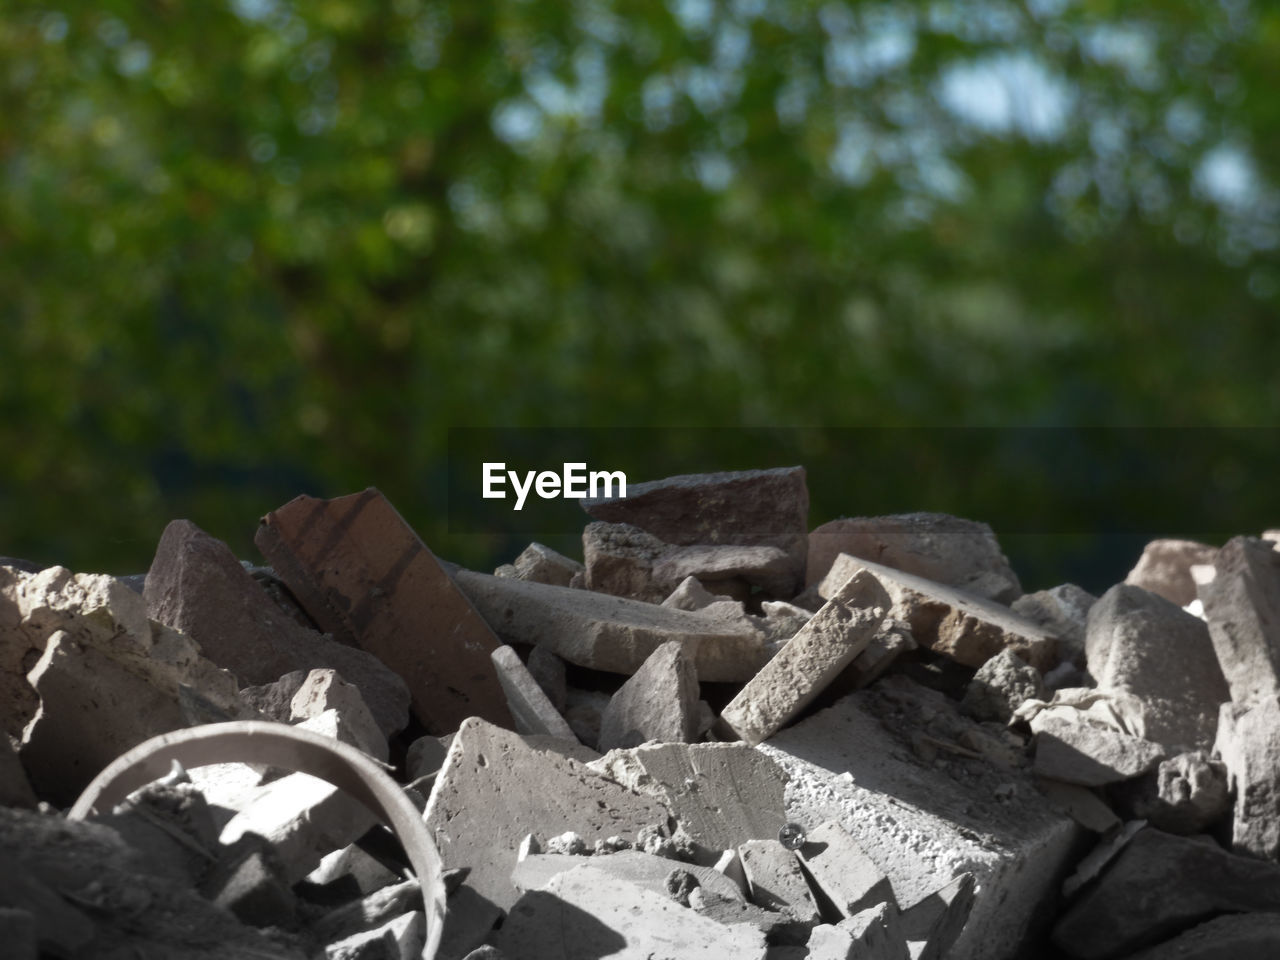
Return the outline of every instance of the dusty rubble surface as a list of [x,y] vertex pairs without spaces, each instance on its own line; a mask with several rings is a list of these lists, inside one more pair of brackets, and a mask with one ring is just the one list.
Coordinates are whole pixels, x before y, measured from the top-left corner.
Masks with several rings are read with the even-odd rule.
[[[315,960],[592,960],[596,958],[814,960],[1269,958],[1280,956],[1280,561],[1273,540],[1241,536],[1222,546],[1153,540],[1126,580],[1097,598],[1068,583],[1026,595],[988,525],[938,514],[843,518],[810,530],[803,468],[675,477],[634,485],[627,500],[584,501],[583,563],[535,543],[491,575],[442,563],[375,489],[328,501],[302,496],[263,517],[256,540],[270,566],[252,566],[185,519],[166,528],[147,576],[114,577],[0,560],[0,933],[5,957]],[[360,759],[361,780],[262,746],[287,724],[294,740]],[[175,760],[114,795],[105,787],[140,749]],[[234,756],[200,754],[209,731],[245,733]],[[394,796],[404,828],[375,797]]]

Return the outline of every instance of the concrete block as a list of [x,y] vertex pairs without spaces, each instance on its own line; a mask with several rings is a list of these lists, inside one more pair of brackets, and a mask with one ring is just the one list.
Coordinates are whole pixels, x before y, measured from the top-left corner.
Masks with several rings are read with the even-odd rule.
[[1164,960],[1171,957],[1186,960],[1264,960],[1280,956],[1280,912],[1230,914],[1209,920],[1156,946],[1132,955],[1128,960]]
[[469,956],[474,950],[481,949],[495,927],[505,916],[504,911],[470,887],[464,884],[449,893],[446,908],[446,914],[442,938],[436,955],[439,960]]
[[1165,599],[1136,586],[1120,584],[1109,589],[1090,610],[1086,640],[1088,667],[1100,691],[1131,694],[1140,704],[1138,733],[1175,751],[1184,748],[1208,748],[1213,742],[1219,706],[1230,697],[1206,624]]
[[713,869],[734,883],[743,896],[747,895],[748,883],[745,872],[737,850],[733,849],[725,849],[712,865]]
[[593,868],[661,895],[668,894],[667,880],[674,869],[686,870],[700,887],[721,898],[743,902],[743,894],[734,882],[712,868],[677,862],[637,850],[621,850],[611,854],[587,858],[554,853],[532,854],[517,863],[512,873],[512,882],[519,893],[542,889],[557,875],[587,864]]
[[359,689],[346,681],[333,669],[311,670],[290,703],[290,718],[294,723],[318,717],[329,711],[336,711],[354,739],[349,742],[385,763],[388,757],[387,743]]
[[754,745],[769,737],[799,713],[867,647],[884,618],[890,599],[873,575],[860,571],[852,576],[833,596],[721,712],[721,720],[743,740]]
[[1157,943],[1215,914],[1274,911],[1280,896],[1280,865],[1229,854],[1209,840],[1178,837],[1149,828],[1139,831],[1094,884],[1084,889],[1059,918],[1053,932],[1053,944],[1074,960],[1111,960]]
[[1040,672],[1027,664],[1013,651],[1006,649],[997,654],[980,667],[965,692],[962,709],[977,720],[991,720],[1007,723],[1017,708],[1026,700],[1044,698],[1044,688]]
[[814,926],[821,921],[819,911],[795,852],[786,848],[776,840],[753,840],[739,845],[738,852],[749,886],[751,900],[758,906],[788,914],[800,929]]
[[740,743],[711,743],[691,745],[675,744],[650,744],[628,750],[614,750],[588,766],[619,783],[659,800],[673,813],[684,832],[710,857],[704,862],[714,862],[721,851],[753,839],[775,839],[786,820],[783,805],[785,775],[775,761],[757,750]]
[[403,730],[408,718],[408,692],[403,680],[371,654],[326,638],[304,626],[283,610],[223,543],[186,520],[175,520],[165,528],[143,591],[148,614],[157,621],[194,639],[208,658],[232,671],[244,685],[259,686],[274,683],[288,673],[320,667],[333,668],[359,689],[385,736]]
[[700,681],[744,681],[753,676],[766,659],[761,631],[746,623],[727,623],[695,613],[598,593],[501,578],[460,570],[456,576],[456,583],[505,642],[541,645],[572,663],[614,673],[633,674],[661,644],[672,641],[697,645],[695,660]]
[[291,884],[303,878],[317,867],[324,856],[334,850],[348,846],[375,824],[376,818],[366,807],[328,782],[305,774],[295,773],[258,789],[246,805],[223,827],[219,840],[229,846],[248,834],[256,834],[271,842],[278,853],[286,879]]
[[806,942],[807,957],[811,960],[860,960],[859,955],[854,952],[854,944],[851,933],[832,924],[821,924],[813,927]]
[[892,516],[836,519],[818,527],[810,532],[806,584],[813,585],[822,581],[839,555],[844,553],[941,583],[975,592],[999,603],[1009,603],[1021,594],[1020,582],[1002,552],[990,525],[938,513],[910,513]]
[[290,724],[293,720],[292,700],[310,674],[310,670],[293,670],[271,683],[249,686],[241,689],[239,695],[242,702],[251,709],[258,711],[264,718]]
[[291,927],[295,921],[296,901],[277,854],[266,840],[253,834],[246,834],[234,843],[219,851],[219,860],[210,867],[200,886],[202,895],[224,909],[228,910],[244,923],[258,927]]
[[746,924],[728,926],[704,917],[669,898],[612,876],[593,866],[583,866],[554,877],[543,890],[526,893],[513,905],[504,924],[492,941],[505,954],[525,960],[561,960],[565,957],[608,957],[612,960],[725,960],[763,960],[766,950],[763,933]]
[[1235,851],[1269,859],[1280,859],[1280,697],[1273,695],[1241,703],[1226,703],[1222,708],[1215,751],[1221,757],[1226,769],[1230,791],[1235,796],[1231,846]]
[[853,948],[851,955],[856,960],[912,960],[906,937],[897,907],[890,903],[880,903],[841,921],[836,927],[850,936]]
[[403,914],[373,929],[360,932],[325,946],[324,960],[418,960],[425,940],[425,916],[420,910]]
[[688,576],[661,602],[663,606],[690,611],[700,610],[724,598],[708,591],[705,587],[696,577]]
[[551,702],[541,687],[513,649],[505,644],[496,648],[490,655],[514,722],[516,731],[522,734],[546,735],[569,740],[576,740],[573,731]]
[[1127,574],[1124,582],[1151,592],[1180,607],[1185,607],[1197,597],[1196,585],[1190,573],[1191,565],[1213,564],[1218,548],[1194,541],[1175,539],[1158,539],[1148,542],[1134,568]]
[[1075,584],[1065,583],[1047,590],[1026,594],[1013,601],[1011,608],[1015,613],[1040,625],[1048,634],[1057,638],[1058,644],[1057,656],[1060,663],[1069,663],[1077,667],[1085,667],[1085,641],[1088,613],[1097,598]]
[[1271,542],[1248,537],[1236,537],[1227,542],[1214,557],[1216,576],[1198,587],[1213,644],[1230,692],[1230,698],[1238,703],[1245,703],[1255,698],[1280,694],[1280,555]]
[[1120,826],[1121,820],[1113,810],[1089,788],[1056,780],[1038,778],[1035,785],[1054,809],[1070,817],[1087,830],[1099,834],[1106,834]]
[[362,895],[366,895],[398,881],[400,877],[356,844],[334,851],[322,858],[321,862],[306,878],[307,882],[320,886],[336,882],[346,878],[357,887]]
[[889,877],[899,903],[913,904],[965,873],[973,873],[979,893],[968,924],[948,960],[1010,960],[1037,933],[1036,920],[1042,903],[1053,896],[1081,829],[1045,804],[1023,768],[1000,769],[983,757],[949,753],[926,763],[910,747],[915,733],[929,733],[941,740],[957,742],[982,728],[962,717],[946,697],[898,677],[889,677],[784,730],[755,750],[775,760],[787,772],[786,817],[807,827],[836,819]]
[[773,597],[788,597],[794,595],[796,588],[794,559],[778,546],[720,544],[673,546],[654,565],[653,578],[656,583],[668,585],[664,595],[689,576],[711,583],[736,580]]
[[1110,791],[1111,800],[1126,813],[1126,819],[1141,819],[1166,832],[1187,836],[1203,833],[1229,813],[1233,805],[1226,765],[1205,751],[1194,751],[1180,754],[1162,761],[1154,772]]
[[808,832],[806,841],[797,851],[816,887],[842,917],[847,918],[881,903],[897,905],[890,879],[868,854],[838,822],[828,821]]
[[558,656],[544,647],[534,646],[530,651],[526,666],[544,692],[554,708],[562,715],[566,707],[566,695],[567,691],[565,662]]
[[1039,776],[1085,786],[1094,787],[1134,778],[1155,769],[1168,752],[1158,744],[1080,719],[1073,721],[1041,713],[1031,724],[1037,735],[1034,771]]
[[403,678],[409,687],[413,713],[430,733],[450,733],[466,717],[477,716],[511,727],[512,719],[489,655],[499,645],[496,637],[429,550],[389,502],[374,488],[330,501],[301,496],[264,516],[254,540],[310,615],[327,633],[372,653]]
[[699,686],[693,657],[688,654],[688,646],[669,641],[659,647],[613,696],[602,717],[598,748],[603,751],[634,747],[651,740],[666,742],[691,742],[697,737]]
[[669,813],[660,802],[639,795],[566,757],[532,748],[518,736],[474,718],[463,723],[453,741],[424,815],[446,868],[464,866],[472,868],[465,883],[504,909],[514,904],[517,894],[510,878],[520,843],[530,833],[546,838],[573,829],[589,842],[617,835],[632,837],[646,824],[666,823]]
[[945,960],[965,927],[971,913],[975,897],[975,883],[972,875],[964,873],[939,890],[904,908],[901,913],[899,935],[907,941],[923,945],[919,951],[913,951],[913,960]]
[[584,565],[540,543],[533,542],[517,557],[513,564],[516,577],[523,580],[567,587],[575,574],[585,571]]
[[443,767],[453,735],[449,734],[443,737],[427,736],[417,739],[408,747],[406,755],[406,771],[408,779],[417,779],[426,775],[436,773]]
[[388,755],[388,747],[375,723],[371,728],[362,728],[358,720],[353,722],[349,715],[334,709],[330,709],[296,723],[298,727],[348,744],[385,763]]
[[363,932],[375,929],[408,913],[422,903],[417,880],[412,878],[402,882],[381,888],[356,901],[342,904],[323,913],[312,920],[310,931],[315,940],[324,943],[333,943]]
[[887,615],[908,623],[915,641],[962,664],[977,668],[1003,649],[1010,648],[1037,669],[1048,669],[1054,663],[1054,639],[1038,625],[1012,612],[1008,607],[953,587],[841,553],[817,588],[820,596],[829,600],[860,567],[873,574],[887,591],[893,604]]

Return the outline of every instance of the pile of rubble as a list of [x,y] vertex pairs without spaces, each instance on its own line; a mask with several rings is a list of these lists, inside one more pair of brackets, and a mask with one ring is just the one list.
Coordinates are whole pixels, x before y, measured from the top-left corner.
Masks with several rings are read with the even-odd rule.
[[0,560],[0,706],[8,738],[0,748],[0,936],[9,957],[525,960],[577,958],[953,960],[1272,957],[1280,954],[1280,560],[1271,538],[1236,537],[1220,549],[1182,541],[1153,541],[1127,579],[1097,599],[1071,584],[1025,595],[989,526],[936,513],[836,520],[810,531],[802,468],[679,477],[632,486],[626,499],[585,501],[584,564],[535,543],[492,576],[438,560],[376,489],[328,501],[301,496],[263,518],[255,540],[270,566],[251,566],[187,520],[168,525],[146,577],[109,577]]

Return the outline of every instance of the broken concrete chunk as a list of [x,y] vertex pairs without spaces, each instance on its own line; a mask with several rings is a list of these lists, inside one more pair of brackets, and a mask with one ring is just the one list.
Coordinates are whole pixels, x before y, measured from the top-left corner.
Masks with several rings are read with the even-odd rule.
[[696,884],[721,897],[742,902],[744,897],[734,882],[711,868],[692,864],[675,864],[669,859],[634,850],[621,850],[605,856],[593,857],[589,861],[580,856],[550,853],[532,854],[517,863],[512,874],[512,882],[519,893],[543,888],[553,877],[588,863],[594,868],[659,894],[665,894],[667,878],[677,866],[690,874]]
[[533,676],[511,647],[504,644],[495,649],[491,655],[500,684],[504,692],[518,733],[544,735],[569,740],[576,740],[573,731],[553,705]]
[[1122,692],[1136,697],[1141,709],[1141,736],[1174,749],[1211,746],[1216,725],[1219,705],[1230,697],[1205,623],[1165,599],[1136,586],[1119,584],[1108,590],[1090,610],[1086,643],[1089,670],[1102,692]]
[[763,933],[744,923],[728,926],[702,916],[668,898],[612,876],[593,866],[582,866],[553,878],[543,890],[526,893],[511,907],[506,921],[493,939],[494,945],[510,956],[533,960],[562,960],[566,957],[608,957],[612,960],[652,960],[659,957],[686,960],[764,960],[766,950]]
[[671,810],[681,828],[703,851],[717,853],[747,840],[776,838],[786,820],[783,808],[784,774],[772,759],[741,743],[710,743],[693,745],[673,744],[651,744],[628,750],[614,750],[588,766],[594,770],[630,788],[659,800]]
[[662,606],[691,611],[700,610],[724,598],[708,591],[696,577],[688,576],[662,601]]
[[872,574],[859,570],[832,597],[722,711],[721,720],[741,739],[753,745],[766,739],[792,719],[820,693],[869,643],[882,622],[889,603],[889,596]]
[[327,945],[324,952],[324,960],[416,960],[420,957],[425,937],[425,915],[420,911],[412,911],[401,915],[373,929],[360,932]]
[[1060,918],[1053,932],[1053,944],[1075,960],[1110,960],[1163,940],[1214,914],[1273,911],[1280,900],[1280,865],[1229,854],[1207,840],[1178,837],[1148,828],[1137,833],[1095,884],[1084,890]]
[[276,682],[246,687],[240,690],[239,697],[246,706],[260,713],[263,717],[283,723],[290,723],[293,719],[292,700],[309,675],[310,670],[295,670],[281,676]]
[[720,544],[716,545],[692,545],[672,547],[654,564],[653,577],[656,583],[670,585],[669,590],[691,575],[708,584],[737,579],[771,597],[788,597],[794,595],[796,584],[794,560],[788,553],[776,546]]
[[389,758],[387,742],[358,688],[348,683],[332,669],[311,670],[290,702],[290,719],[295,722],[318,718],[333,710],[340,718],[342,727],[348,736],[337,736],[383,762]]
[[414,714],[432,734],[453,731],[464,718],[476,715],[507,726],[513,722],[489,655],[499,645],[491,630],[445,572],[440,563],[388,501],[374,488],[330,501],[301,496],[263,517],[255,542],[310,615],[326,631],[377,656],[408,683]]
[[455,581],[505,642],[541,645],[572,663],[614,673],[633,674],[660,644],[670,641],[697,643],[696,664],[700,681],[743,681],[752,677],[766,659],[762,634],[749,624],[725,623],[695,613],[608,595],[506,579],[460,570]]
[[558,713],[563,714],[566,708],[566,669],[564,661],[554,653],[544,647],[534,646],[530,651],[526,666]]
[[224,909],[228,910],[243,922],[256,927],[290,927],[295,921],[296,901],[275,849],[263,838],[251,833],[219,851],[218,861],[210,867],[200,886],[202,895]]
[[1046,804],[1021,768],[999,769],[984,758],[941,752],[928,764],[912,753],[910,741],[916,731],[950,743],[981,727],[962,717],[946,696],[892,675],[781,732],[755,749],[787,770],[786,816],[804,826],[836,819],[890,878],[899,903],[914,903],[946,885],[960,873],[973,873],[980,891],[968,923],[947,960],[1012,960],[1036,934],[1041,903],[1055,891],[1059,873],[1073,856],[1080,828]]
[[1280,694],[1280,554],[1271,542],[1248,537],[1235,537],[1223,546],[1214,559],[1216,574],[1212,581],[1199,585],[1199,591],[1213,644],[1233,700],[1243,704],[1255,698]]
[[80,647],[62,630],[49,639],[45,651],[29,674],[30,683],[40,696],[40,707],[23,734],[21,757],[37,794],[60,806],[70,805],[96,774],[123,752],[156,735],[186,726],[177,702],[96,649]]
[[1052,666],[1054,655],[1054,639],[1038,625],[1013,613],[1009,608],[974,594],[846,554],[839,554],[817,589],[821,597],[830,599],[859,568],[866,569],[880,581],[893,602],[888,616],[908,622],[916,642],[976,669],[1002,649],[1011,648],[1033,666],[1042,670]]
[[505,909],[515,902],[517,894],[510,878],[520,843],[529,833],[545,837],[573,829],[589,842],[617,835],[632,836],[646,824],[665,823],[669,813],[660,802],[638,795],[573,760],[529,747],[519,736],[473,718],[464,722],[455,736],[423,817],[435,840],[445,867],[464,866],[472,868],[465,884]]
[[1058,640],[1058,658],[1061,663],[1069,663],[1077,667],[1085,667],[1085,641],[1088,613],[1097,598],[1075,584],[1067,583],[1046,590],[1024,595],[1010,605],[1014,612],[1038,624]]
[[1225,765],[1232,793],[1235,798],[1232,837],[1232,850],[1273,860],[1280,858],[1280,697],[1272,695],[1243,703],[1223,703],[1215,749]]
[[589,590],[656,603],[673,588],[669,583],[654,580],[654,567],[669,550],[669,545],[657,537],[631,524],[598,522],[586,524],[583,533],[583,547],[585,563],[585,585]]
[[385,763],[388,755],[388,746],[375,725],[371,727],[364,727],[352,722],[348,715],[333,708],[298,722],[295,726],[348,744]]
[[298,623],[278,605],[224,544],[186,520],[175,520],[164,529],[143,594],[149,616],[196,641],[207,657],[230,670],[246,685],[271,685],[291,673],[320,667],[337,669],[346,680],[358,687],[385,737],[399,731],[407,724],[408,693],[404,681],[369,653],[337,643]]
[[687,652],[688,646],[669,641],[659,647],[614,695],[603,715],[598,746],[599,750],[634,747],[651,740],[667,742],[692,742],[697,736],[699,685],[693,659]]
[[1058,717],[1041,714],[1031,725],[1037,735],[1035,773],[1039,776],[1085,786],[1098,786],[1134,778],[1154,769],[1167,754],[1160,745],[1085,721],[1071,721]]
[[748,882],[752,902],[764,908],[784,913],[792,918],[798,931],[811,927],[820,922],[820,914],[795,852],[788,849],[775,839],[749,841],[738,846],[738,854]]
[[585,571],[584,565],[540,543],[532,542],[514,561],[515,576],[523,580],[567,587],[575,574]]
[[856,960],[911,960],[911,955],[897,907],[890,903],[881,903],[841,921],[836,927],[850,936],[853,948],[850,956]]
[[1130,818],[1148,820],[1152,826],[1170,833],[1188,836],[1201,833],[1225,816],[1232,806],[1225,763],[1212,759],[1207,751],[1195,751],[1181,754],[1162,761],[1154,772],[1125,784],[1122,791],[1112,791],[1113,801],[1124,805]]
[[1009,603],[1022,593],[1019,581],[1000,548],[990,525],[938,513],[910,513],[883,517],[837,519],[817,527],[810,533],[806,584],[813,585],[822,581],[840,554],[847,554],[937,582],[964,589],[1000,603]]
[[1091,790],[1085,787],[1056,780],[1038,778],[1035,787],[1042,792],[1052,807],[1070,817],[1084,828],[1098,834],[1106,834],[1120,825],[1121,821],[1115,812]]
[[1156,946],[1132,955],[1127,960],[1222,960],[1264,960],[1280,956],[1280,912],[1231,914],[1209,920]]
[[726,544],[776,546],[791,558],[793,573],[793,594],[803,586],[806,557],[809,496],[802,466],[775,469],[674,476],[656,481],[628,485],[625,498],[582,500],[583,509],[596,520],[632,524],[672,545]]
[[958,877],[942,888],[902,910],[900,931],[907,941],[925,944],[919,952],[913,951],[914,960],[945,960],[965,927],[973,906],[975,895],[975,883],[972,875],[966,873]]
[[1017,708],[1028,699],[1041,699],[1045,693],[1040,672],[1030,666],[1011,650],[1005,649],[989,660],[978,670],[965,692],[961,708],[978,720],[991,720],[1007,723]]
[[797,852],[820,891],[843,917],[849,917],[882,903],[896,904],[893,889],[886,874],[838,822],[829,821],[808,832],[806,841]]
[[1148,543],[1135,566],[1127,575],[1124,582],[1151,592],[1182,608],[1195,600],[1198,592],[1189,570],[1192,565],[1213,564],[1218,548],[1194,541],[1175,539],[1157,539]]

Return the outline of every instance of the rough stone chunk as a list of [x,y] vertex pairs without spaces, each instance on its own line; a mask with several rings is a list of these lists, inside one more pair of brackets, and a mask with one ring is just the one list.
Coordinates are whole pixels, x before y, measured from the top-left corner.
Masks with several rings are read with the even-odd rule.
[[568,740],[576,740],[573,731],[553,705],[531,673],[510,646],[500,645],[491,655],[517,731],[522,734],[546,735]]
[[690,611],[701,610],[724,598],[708,591],[705,587],[696,577],[688,576],[661,602],[663,606]]
[[523,580],[567,587],[575,574],[585,571],[584,565],[540,543],[532,542],[514,561],[514,569],[516,577]]
[[1024,595],[1013,602],[1010,607],[1014,612],[1038,624],[1058,640],[1058,658],[1061,663],[1069,663],[1081,669],[1086,665],[1085,642],[1088,613],[1097,598],[1075,584],[1067,583],[1046,590]]
[[300,624],[280,608],[225,544],[186,520],[175,520],[165,528],[149,573],[143,596],[151,618],[194,639],[208,658],[231,671],[246,685],[270,685],[292,672],[323,668],[336,668],[347,681],[357,686],[386,737],[404,728],[408,718],[408,693],[403,680],[371,654],[331,640]]
[[470,867],[465,884],[505,909],[515,902],[517,894],[510,878],[520,843],[530,833],[546,838],[573,829],[589,842],[617,835],[632,838],[645,824],[666,823],[669,812],[660,802],[640,796],[571,759],[530,747],[518,736],[474,718],[464,722],[454,738],[423,817],[432,832],[445,867]]
[[791,557],[793,577],[792,595],[803,586],[806,559],[809,497],[802,466],[775,469],[673,476],[662,480],[628,485],[626,498],[582,500],[583,509],[596,520],[632,524],[670,544],[685,545],[729,544],[775,546]]
[[499,644],[492,631],[454,584],[435,557],[394,508],[375,488],[329,501],[301,496],[264,516],[254,540],[315,622],[336,639],[368,650],[401,676],[409,687],[413,712],[430,733],[451,732],[465,717],[479,716],[509,727],[513,722],[489,655]]
[[1121,820],[1111,808],[1090,789],[1078,785],[1050,779],[1038,778],[1035,784],[1053,808],[1065,814],[1086,829],[1098,834],[1107,834],[1120,825]]
[[1089,672],[1096,678],[1099,691],[1126,693],[1135,697],[1140,705],[1140,735],[1174,749],[1211,746],[1215,732],[1219,705],[1230,697],[1205,623],[1160,596],[1135,586],[1120,583],[1108,590],[1090,610],[1086,643]]
[[553,877],[588,863],[594,868],[659,894],[667,894],[667,880],[674,867],[687,871],[699,886],[721,897],[742,902],[743,895],[735,883],[710,867],[702,867],[695,864],[678,864],[669,859],[635,850],[621,850],[607,855],[594,857],[588,860],[580,856],[547,853],[530,855],[517,863],[512,875],[513,884],[520,893],[543,888]]
[[897,905],[889,878],[868,854],[838,822],[829,821],[808,832],[806,841],[797,851],[818,888],[842,916],[847,918],[882,903]]
[[764,960],[766,949],[763,934],[746,923],[728,926],[702,916],[665,896],[612,876],[592,866],[582,866],[554,877],[543,890],[526,893],[513,905],[501,930],[494,936],[494,944],[507,955],[525,960],[562,960],[567,957],[608,957],[612,960],[655,960],[659,958],[686,960]]
[[741,743],[710,743],[706,744],[651,744],[628,750],[613,750],[588,766],[594,770],[637,791],[658,799],[672,811],[684,833],[705,851],[717,853],[751,839],[775,839],[786,820],[783,805],[785,774],[771,758]]
[[[310,670],[293,670],[271,683],[249,686],[240,690],[239,696],[241,701],[251,709],[260,713],[263,717],[283,723],[289,723],[293,721],[292,700],[310,674]],[[406,694],[406,714],[407,712],[407,692]]]
[[951,949],[966,925],[975,900],[975,883],[972,874],[962,874],[946,886],[915,903],[904,908],[901,915],[901,934],[909,941],[925,944],[921,950],[913,952],[915,960],[943,960],[949,956]]
[[977,668],[1003,649],[1011,648],[1037,669],[1046,669],[1053,664],[1055,640],[1038,625],[1012,612],[1009,608],[974,594],[845,554],[840,554],[817,589],[822,598],[832,597],[859,568],[865,568],[881,582],[893,602],[888,616],[907,622],[916,641],[965,665]]
[[1274,860],[1280,858],[1280,697],[1273,695],[1242,703],[1226,703],[1222,708],[1215,751],[1225,764],[1231,790],[1235,797],[1232,842],[1232,850]]
[[1127,575],[1124,582],[1144,589],[1162,597],[1179,607],[1185,607],[1197,597],[1196,585],[1190,573],[1191,565],[1212,564],[1218,548],[1194,541],[1175,539],[1157,539],[1148,543],[1135,566]]
[[1201,833],[1224,816],[1232,806],[1225,763],[1212,759],[1207,751],[1192,751],[1161,761],[1155,772],[1126,784],[1123,792],[1112,791],[1113,799],[1126,804],[1130,818],[1149,821],[1152,826],[1170,833],[1189,835]]
[[253,834],[246,834],[233,844],[221,850],[219,858],[201,882],[201,893],[215,904],[228,910],[243,922],[258,927],[290,927],[295,921],[296,902],[276,853],[267,840]]
[[850,935],[854,951],[849,955],[856,960],[911,960],[911,955],[896,905],[889,903],[882,903],[858,913],[840,922],[837,927]]
[[1131,956],[1128,960],[1233,960],[1269,960],[1280,955],[1280,913],[1231,914],[1214,918],[1154,947]]
[[574,664],[630,676],[663,642],[697,643],[695,660],[700,681],[744,681],[753,676],[766,659],[762,634],[748,623],[723,622],[700,614],[588,591],[556,587],[459,570],[456,583],[505,642],[540,645]]
[[370,930],[363,931],[327,945],[324,952],[324,960],[417,960],[420,956],[425,937],[425,916],[420,910],[401,915]]
[[752,901],[759,906],[788,914],[800,929],[811,927],[820,921],[819,911],[795,852],[788,849],[775,839],[749,841],[738,846],[738,852],[748,883]]
[[994,533],[989,525],[944,514],[920,512],[892,516],[837,519],[817,527],[810,533],[806,584],[811,585],[821,582],[838,556],[844,553],[944,584],[965,589],[1001,603],[1009,603],[1022,593],[1019,581],[1001,550]]
[[1177,837],[1147,827],[1132,838],[1094,885],[1084,889],[1059,920],[1053,932],[1053,944],[1075,960],[1110,960],[1162,941],[1215,914],[1274,911],[1280,896],[1280,866],[1227,853],[1208,840]]
[[966,927],[947,960],[1011,960],[1035,934],[1040,905],[1056,891],[1059,873],[1073,855],[1079,827],[1047,805],[1022,768],[999,769],[985,758],[939,752],[935,760],[924,762],[910,748],[916,733],[931,735],[943,742],[976,741],[983,729],[961,716],[947,697],[892,675],[779,733],[755,750],[776,760],[790,777],[786,787],[786,818],[805,825],[836,819],[889,876],[899,903],[914,903],[947,885],[960,873],[972,873],[980,891]]
[[659,647],[630,679],[615,693],[603,715],[598,746],[601,751],[634,747],[651,740],[667,742],[692,742],[697,736],[699,689],[697,675],[692,658],[686,654],[686,647],[678,643],[669,642]]
[[888,595],[872,573],[856,572],[723,710],[721,716],[724,723],[743,740],[754,745],[769,737],[799,713],[869,644],[883,620],[890,603]]
[[978,720],[993,720],[1007,723],[1017,708],[1027,699],[1041,699],[1045,693],[1040,672],[1027,664],[1013,651],[1006,649],[990,659],[980,668],[965,691],[962,708]]
[[359,690],[330,669],[317,669],[310,672],[290,702],[290,719],[295,722],[318,718],[330,711],[336,712],[349,736],[338,737],[384,762],[389,758],[387,742]]
[[565,662],[558,656],[544,647],[536,646],[531,649],[526,665],[529,671],[548,698],[555,710],[563,715],[566,708],[567,687]]
[[1243,704],[1260,696],[1273,696],[1280,692],[1280,554],[1271,542],[1248,537],[1236,537],[1227,542],[1214,557],[1216,576],[1198,588],[1214,647],[1233,700]]
[[1036,775],[1084,786],[1099,786],[1137,777],[1155,768],[1167,753],[1160,745],[1082,720],[1072,721],[1060,717],[1041,714],[1031,724],[1037,735],[1035,769]]

